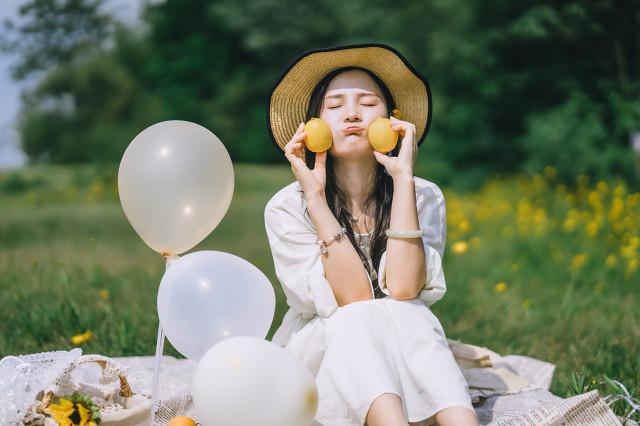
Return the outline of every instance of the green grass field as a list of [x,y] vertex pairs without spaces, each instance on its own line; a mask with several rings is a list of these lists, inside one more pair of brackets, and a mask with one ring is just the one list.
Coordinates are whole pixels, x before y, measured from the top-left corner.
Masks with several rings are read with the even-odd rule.
[[[442,187],[447,202],[448,234],[444,266],[449,293],[432,307],[449,338],[487,347],[499,353],[529,355],[557,365],[551,391],[563,397],[597,387],[607,394],[604,375],[622,381],[637,397],[640,384],[640,311],[638,301],[640,286],[640,193],[631,193],[622,182],[590,182],[582,175],[571,188],[554,183],[555,170],[548,167],[542,175],[492,180],[475,193],[460,194]],[[84,353],[99,353],[109,356],[154,354],[157,328],[156,291],[164,270],[164,260],[145,245],[127,221],[117,199],[116,184],[117,165],[65,167],[40,166],[0,174],[0,356],[72,348],[71,337],[89,330],[95,335],[82,345]],[[263,210],[268,198],[294,178],[288,167],[235,164],[236,179],[234,199],[224,220],[211,235],[192,250],[221,250],[243,257],[265,272],[276,288],[277,304],[276,317],[268,337],[276,330],[287,306],[274,272],[263,223]],[[180,356],[167,343],[165,353]]]

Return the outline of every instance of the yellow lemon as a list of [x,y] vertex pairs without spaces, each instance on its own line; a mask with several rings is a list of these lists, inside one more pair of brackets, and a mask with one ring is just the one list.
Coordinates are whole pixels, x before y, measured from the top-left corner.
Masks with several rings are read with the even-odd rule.
[[329,125],[323,120],[319,118],[313,118],[305,124],[304,130],[307,134],[305,140],[306,147],[309,151],[316,152],[321,152],[326,151],[332,146],[332,134]]
[[189,417],[185,416],[177,416],[173,418],[172,418],[168,424],[167,426],[196,426],[196,424],[194,420]]
[[391,151],[396,147],[398,139],[398,133],[391,128],[391,123],[389,118],[377,117],[368,128],[368,138],[370,143],[374,150],[384,153]]

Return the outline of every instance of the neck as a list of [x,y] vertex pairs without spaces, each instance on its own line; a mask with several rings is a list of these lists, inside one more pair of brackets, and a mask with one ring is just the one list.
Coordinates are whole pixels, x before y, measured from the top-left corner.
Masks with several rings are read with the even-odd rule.
[[370,159],[335,159],[333,166],[337,185],[347,198],[348,208],[352,215],[356,216],[365,210],[365,203],[373,191],[376,165],[377,163],[373,155]]

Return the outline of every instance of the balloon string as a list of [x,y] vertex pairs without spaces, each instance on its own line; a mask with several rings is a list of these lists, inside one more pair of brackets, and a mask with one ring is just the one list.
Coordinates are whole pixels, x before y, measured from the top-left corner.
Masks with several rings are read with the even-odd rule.
[[[153,413],[152,413],[154,424],[155,424],[157,414],[160,408],[161,403],[159,401],[159,379],[161,368],[161,363],[163,354],[165,337],[164,331],[160,322],[159,321],[154,367],[154,371],[152,381],[152,407]],[[171,263],[179,258],[179,256],[164,252],[160,254],[165,260],[165,272],[171,265]]]

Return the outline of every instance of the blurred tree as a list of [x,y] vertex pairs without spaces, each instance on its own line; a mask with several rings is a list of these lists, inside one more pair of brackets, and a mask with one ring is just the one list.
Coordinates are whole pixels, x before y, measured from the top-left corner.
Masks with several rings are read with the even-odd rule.
[[477,74],[484,77],[490,89],[483,98],[487,113],[487,125],[497,143],[489,148],[492,155],[512,163],[514,169],[540,169],[545,163],[561,169],[566,178],[583,172],[599,178],[615,174],[638,183],[629,142],[629,133],[640,126],[637,104],[640,94],[640,3],[634,0],[600,1],[540,1],[514,2],[497,0],[490,2],[475,2],[474,24],[484,39],[493,60]]
[[[268,139],[265,123],[267,96],[274,82],[295,57],[310,49],[350,43],[382,42],[394,46],[429,79],[433,93],[434,121],[417,163],[418,173],[460,188],[475,188],[491,173],[505,174],[522,170],[539,171],[546,165],[554,165],[566,181],[581,172],[600,178],[614,173],[631,181],[637,179],[627,136],[640,127],[640,4],[630,0],[580,2],[576,1],[436,0],[432,2],[368,0],[328,0],[306,4],[290,0],[257,0],[240,3],[229,0],[169,0],[147,3],[137,28],[120,27],[101,11],[101,0],[33,0],[23,7],[23,26],[9,25],[14,51],[23,54],[16,77],[44,71],[38,85],[25,96],[20,131],[28,156],[56,161],[117,161],[131,139],[146,126],[165,119],[188,119],[212,129],[224,142],[234,161],[285,162],[281,153]],[[44,52],[45,59],[38,59],[34,52]],[[18,42],[15,36],[23,34],[25,40]],[[52,45],[55,38],[65,41]]]
[[12,67],[12,74],[15,79],[22,80],[33,74],[50,70],[58,66],[67,65],[79,59],[96,54],[98,50],[104,47],[113,28],[113,19],[102,10],[105,0],[31,0],[19,7],[19,17],[17,21],[5,20],[4,25],[5,32],[1,45],[3,50],[19,54],[17,63]]

